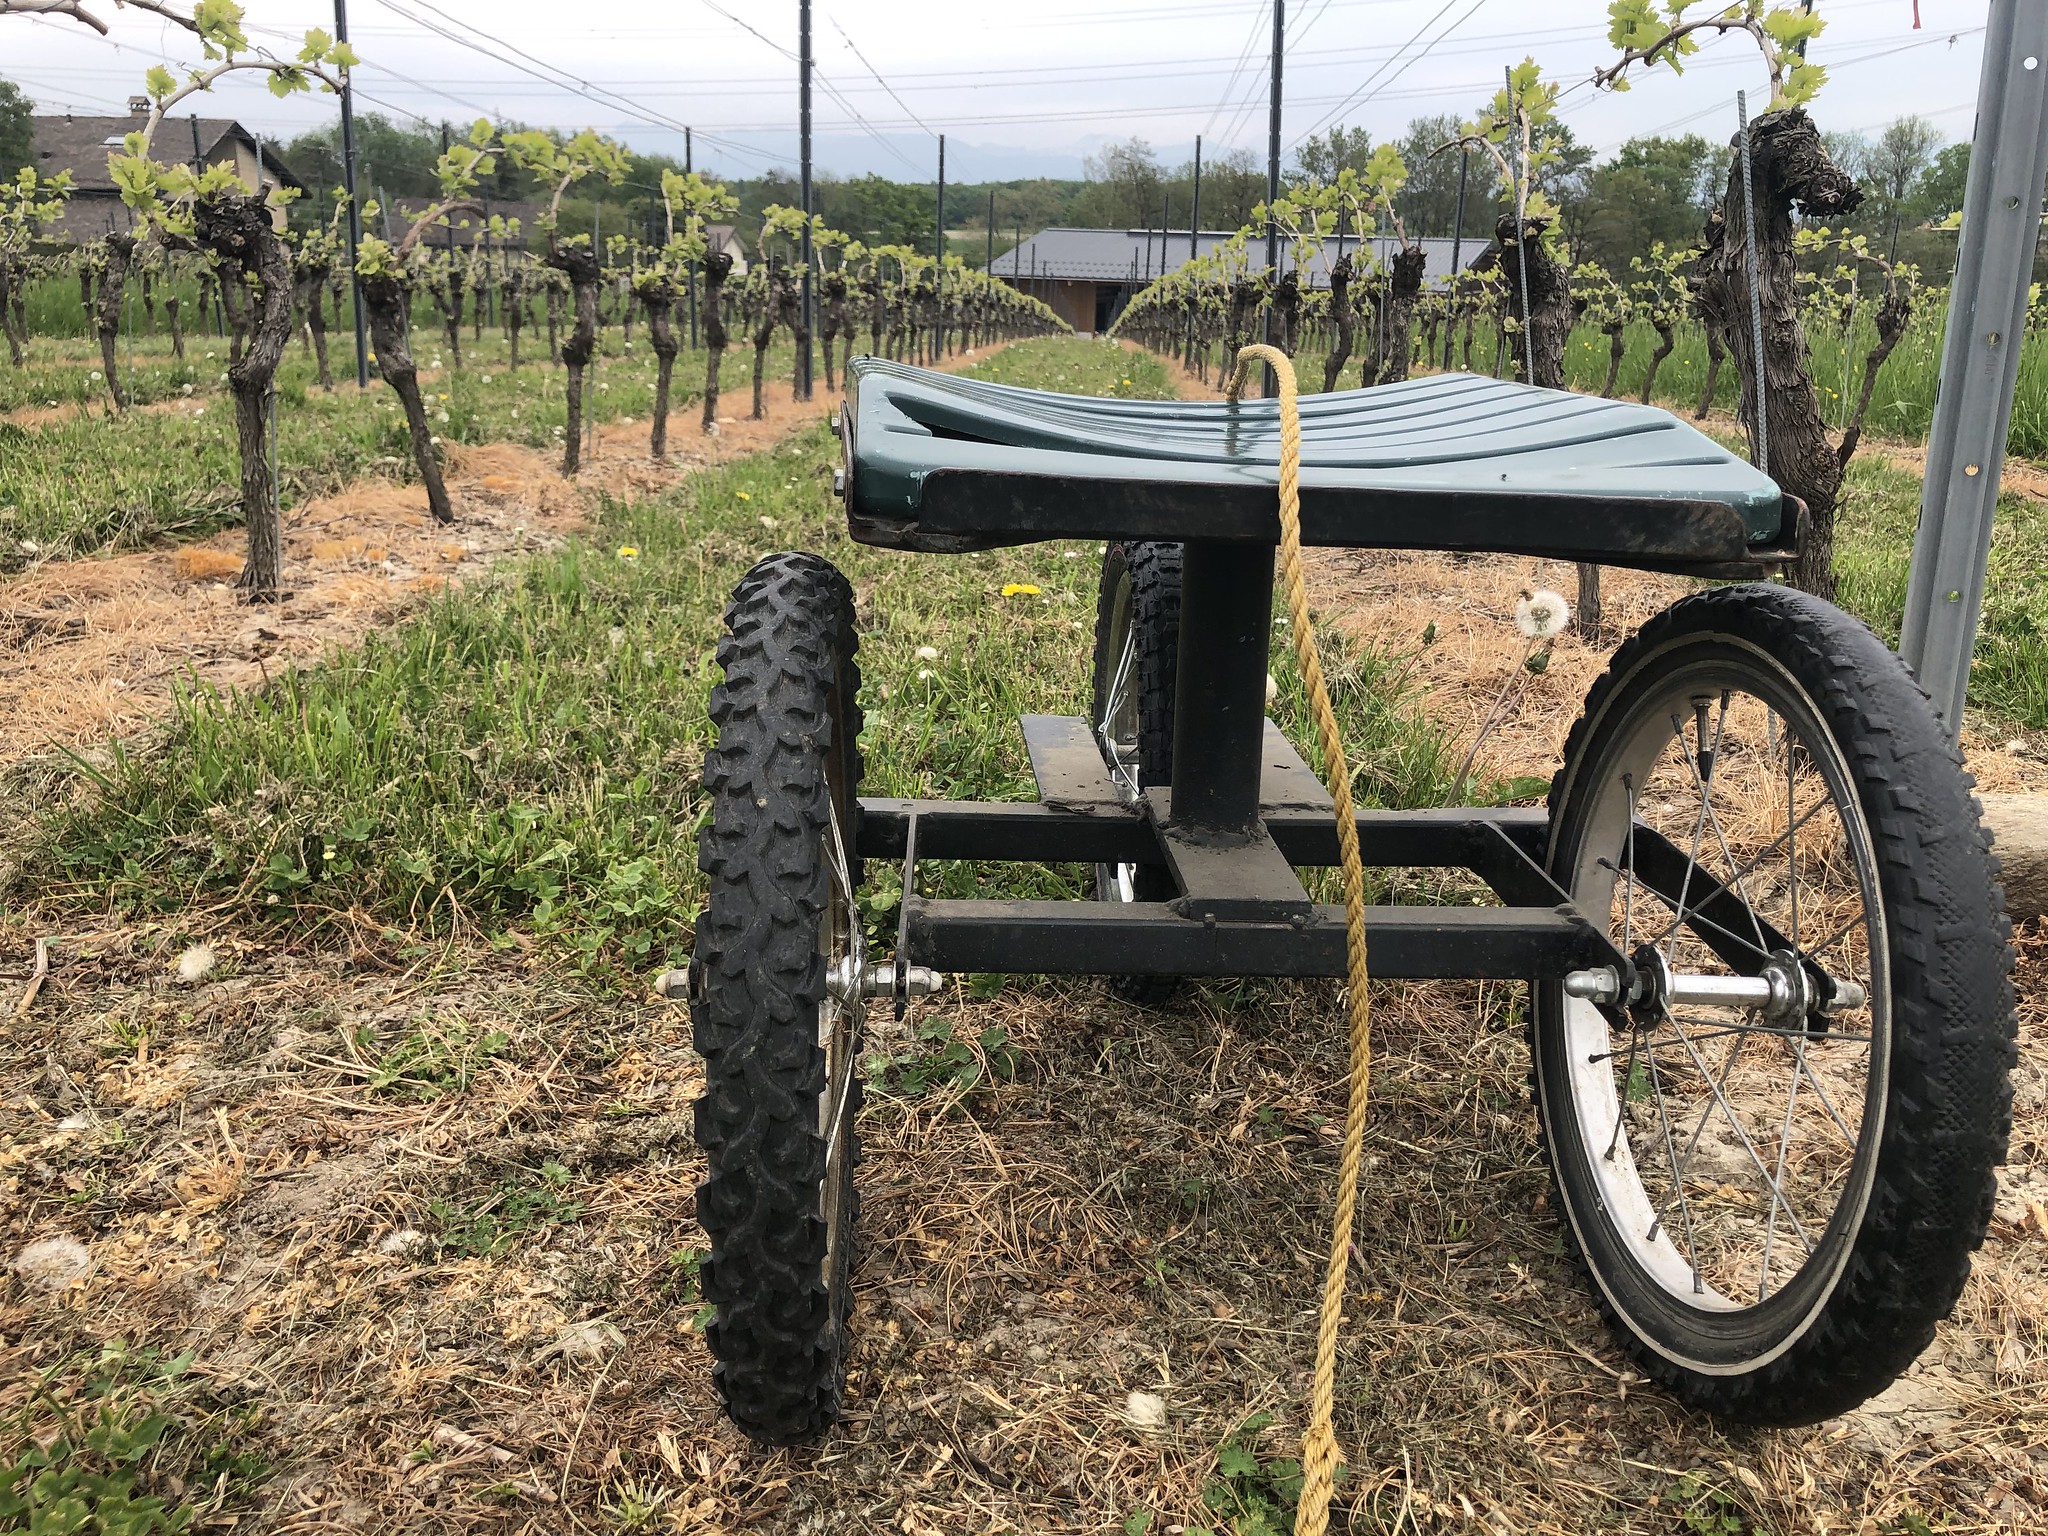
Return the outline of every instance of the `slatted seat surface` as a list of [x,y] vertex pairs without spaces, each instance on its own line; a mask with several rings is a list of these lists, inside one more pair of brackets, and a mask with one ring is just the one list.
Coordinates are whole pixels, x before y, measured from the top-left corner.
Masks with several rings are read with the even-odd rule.
[[[1787,551],[1796,507],[1768,477],[1665,410],[1462,374],[1444,374],[1368,389],[1302,396],[1304,541],[1333,546],[1507,551],[1712,574],[1745,574]],[[1059,538],[1215,538],[1267,543],[1277,540],[1277,401],[1150,401],[1072,396],[999,385],[862,357],[850,366],[854,400],[842,414],[849,519],[856,539],[886,546],[947,553]]]

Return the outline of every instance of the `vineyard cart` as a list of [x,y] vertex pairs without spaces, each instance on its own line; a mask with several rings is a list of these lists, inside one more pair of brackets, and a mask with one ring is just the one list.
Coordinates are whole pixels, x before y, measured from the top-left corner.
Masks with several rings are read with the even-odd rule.
[[[1719,578],[1642,625],[1591,690],[1543,809],[1362,810],[1356,821],[1367,865],[1470,870],[1500,904],[1369,908],[1368,958],[1378,977],[1528,980],[1532,1090],[1563,1231],[1623,1349],[1685,1402],[1744,1423],[1807,1423],[1854,1407],[1906,1368],[1955,1301],[1985,1227],[2009,1121],[2013,1020],[2008,933],[1992,860],[1956,753],[1904,665],[1860,623],[1815,598],[1762,581],[1796,550],[1802,509],[1762,474],[1662,410],[1456,374],[1302,400],[1301,520],[1307,545],[1514,553]],[[1094,973],[1141,1001],[1187,977],[1344,975],[1345,911],[1312,900],[1295,871],[1338,861],[1331,797],[1265,712],[1276,537],[1277,402],[1152,402],[1052,396],[865,359],[853,364],[840,487],[858,541],[939,555],[1058,539],[1104,541],[1091,715],[1021,721],[1040,800],[987,804],[863,798],[853,590],[824,559],[794,552],[763,559],[736,587],[719,650],[701,863],[710,880],[690,974],[696,1041],[708,1064],[696,1130],[710,1165],[699,1199],[719,1388],[736,1421],[769,1442],[815,1436],[837,1416],[845,1370],[863,1017],[958,972]],[[918,860],[1061,861],[1095,868],[1094,900],[934,900],[917,895]],[[903,896],[894,956],[869,956],[855,901],[866,859],[900,864]]]

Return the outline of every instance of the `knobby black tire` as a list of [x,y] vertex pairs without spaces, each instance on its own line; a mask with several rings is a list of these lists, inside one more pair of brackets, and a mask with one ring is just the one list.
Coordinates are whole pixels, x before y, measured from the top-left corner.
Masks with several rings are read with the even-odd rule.
[[703,772],[712,813],[700,838],[699,866],[710,882],[691,963],[694,1040],[706,1063],[705,1089],[695,1108],[696,1137],[709,1162],[697,1209],[712,1246],[701,1272],[704,1295],[718,1310],[707,1331],[718,1390],[735,1422],[757,1439],[782,1445],[814,1438],[837,1418],[844,1384],[859,1076],[852,1072],[842,1132],[847,1169],[836,1273],[825,1274],[829,1213],[820,1210],[827,1147],[818,1125],[826,1071],[817,1033],[826,972],[818,941],[832,892],[824,848],[835,796],[849,858],[857,834],[860,712],[853,593],[831,564],[808,554],[780,554],[761,560],[735,588],[716,655],[724,678],[711,692],[710,717],[718,735]]
[[[1175,699],[1182,582],[1182,545],[1171,543],[1138,541],[1107,544],[1103,557],[1095,632],[1090,727],[1102,721],[1120,655],[1115,631],[1118,593],[1127,579],[1130,591],[1130,621],[1137,634],[1134,687],[1137,702],[1139,782],[1146,787],[1170,785],[1172,779]],[[1166,1007],[1181,993],[1183,982],[1172,976],[1130,975],[1104,978],[1111,994],[1143,1007]],[[1163,865],[1138,865],[1133,882],[1136,900],[1169,901],[1179,893],[1170,873]],[[1112,871],[1099,865],[1095,873],[1097,899],[1111,899]],[[1097,736],[1106,761],[1110,753]]]
[[1614,1305],[1595,1249],[1613,1257],[1582,1184],[1575,1205],[1558,1127],[1575,1127],[1559,1057],[1562,999],[1557,983],[1537,987],[1531,1015],[1532,1085],[1565,1238],[1622,1345],[1649,1375],[1689,1405],[1732,1421],[1769,1426],[1805,1425],[1850,1410],[1883,1389],[1915,1359],[1954,1306],[1986,1229],[2011,1122],[2010,1070],[2016,1056],[2009,921],[1970,780],[1925,694],[1899,659],[1863,625],[1821,600],[1782,586],[1745,585],[1696,593],[1656,617],[1616,652],[1569,736],[1550,797],[1552,877],[1565,882],[1573,865],[1565,845],[1577,773],[1592,774],[1604,725],[1622,712],[1630,688],[1649,688],[1655,668],[1678,665],[1689,646],[1752,647],[1790,674],[1840,748],[1873,851],[1890,969],[1891,1044],[1872,1184],[1846,1260],[1808,1324],[1754,1367],[1703,1373],[1675,1360]]

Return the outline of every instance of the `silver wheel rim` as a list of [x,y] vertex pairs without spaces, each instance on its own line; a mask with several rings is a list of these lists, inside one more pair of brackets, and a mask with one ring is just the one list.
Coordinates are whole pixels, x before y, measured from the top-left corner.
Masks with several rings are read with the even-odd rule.
[[[857,986],[849,991],[827,984],[817,1007],[817,1037],[824,1064],[824,1089],[818,1100],[818,1128],[825,1147],[825,1167],[819,1190],[820,1210],[828,1232],[823,1272],[828,1288],[834,1286],[845,1262],[844,1211],[850,1177],[850,1129],[845,1122],[850,1110],[852,1078],[864,1028],[866,1001]],[[828,899],[819,926],[819,951],[827,977],[839,976],[848,958],[864,967],[865,954],[836,784],[828,786],[828,827],[822,845],[828,872]]]
[[[1607,1221],[1628,1258],[1671,1301],[1702,1312],[1729,1313],[1762,1306],[1794,1286],[1813,1299],[1772,1350],[1785,1349],[1819,1310],[1848,1256],[1870,1192],[1883,1122],[1890,1028],[1887,950],[1874,854],[1845,760],[1797,684],[1763,656],[1741,664],[1718,659],[1680,668],[1630,707],[1592,781],[1572,788],[1591,797],[1571,874],[1573,900],[1629,956],[1648,945],[1672,972],[1737,975],[1701,938],[1707,929],[1761,967],[1763,924],[1777,928],[1799,960],[1864,988],[1864,1005],[1826,1014],[1826,1031],[1815,1033],[1810,1012],[1770,1015],[1751,1007],[1656,1003],[1626,1016],[1581,998],[1562,996],[1563,1053],[1580,1145],[1570,1150],[1590,1172]],[[1639,873],[1634,834],[1646,826],[1664,834],[1684,859],[1678,890],[1655,888]],[[1740,902],[1733,926],[1713,923],[1690,904],[1694,871],[1710,873]]]

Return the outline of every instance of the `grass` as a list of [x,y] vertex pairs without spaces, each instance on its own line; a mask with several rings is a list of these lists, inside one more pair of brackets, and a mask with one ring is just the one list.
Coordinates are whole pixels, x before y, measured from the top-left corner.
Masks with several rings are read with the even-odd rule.
[[[108,414],[102,386],[89,375],[99,364],[96,351],[83,342],[38,341],[27,369],[0,369],[0,572],[43,558],[143,545],[165,537],[201,535],[239,520],[238,466],[231,397],[223,380],[226,347],[211,338],[191,343],[189,362],[177,364],[162,341],[139,348],[126,380],[136,403],[180,402],[170,409]],[[279,368],[277,453],[284,510],[369,473],[415,479],[409,443],[395,393],[374,379],[367,398],[346,382],[331,393],[318,389],[312,362],[294,345]],[[547,364],[545,336],[523,340],[521,369],[509,371],[507,345],[492,332],[479,344],[464,336],[464,369],[436,369],[438,329],[415,335],[429,409],[447,415],[435,428],[450,443],[510,442],[546,450],[557,443],[566,419],[565,372]],[[629,351],[614,327],[586,382],[586,412],[593,421],[645,420],[652,407],[656,363],[639,330]],[[750,407],[751,347],[728,349],[721,370],[724,413],[743,416]],[[677,362],[671,404],[673,432],[701,402],[704,358],[687,352]],[[769,377],[786,382],[793,354],[786,342],[770,349]],[[51,405],[72,408],[61,418],[27,424],[4,415]],[[347,356],[337,349],[333,365],[345,377]]]
[[[140,915],[218,904],[307,927],[353,923],[356,910],[433,933],[479,931],[504,945],[535,936],[561,945],[585,969],[645,973],[685,960],[702,887],[694,862],[713,650],[725,596],[753,560],[780,548],[812,547],[841,564],[860,590],[870,792],[936,798],[1020,799],[1035,795],[1014,720],[1025,712],[1084,710],[1097,581],[1097,545],[1046,545],[948,559],[867,549],[850,542],[830,490],[835,441],[822,423],[772,451],[701,473],[655,501],[610,505],[589,539],[441,597],[413,621],[247,698],[187,691],[163,751],[112,750],[107,766],[75,765],[92,789],[52,815],[32,877],[42,890]],[[1438,803],[1448,779],[1446,748],[1414,698],[1394,683],[1397,661],[1339,650],[1332,659],[1333,685],[1358,753],[1360,797],[1368,803]],[[1037,380],[1078,393],[1164,396],[1170,384],[1159,360],[1091,343],[1055,340],[1012,347],[982,364],[985,376]],[[1054,866],[1008,866],[999,874],[938,861],[924,871],[935,894],[1081,895],[1082,871]],[[1281,718],[1304,740],[1301,694],[1289,654],[1275,647]],[[889,928],[900,891],[878,868],[868,916]]]

